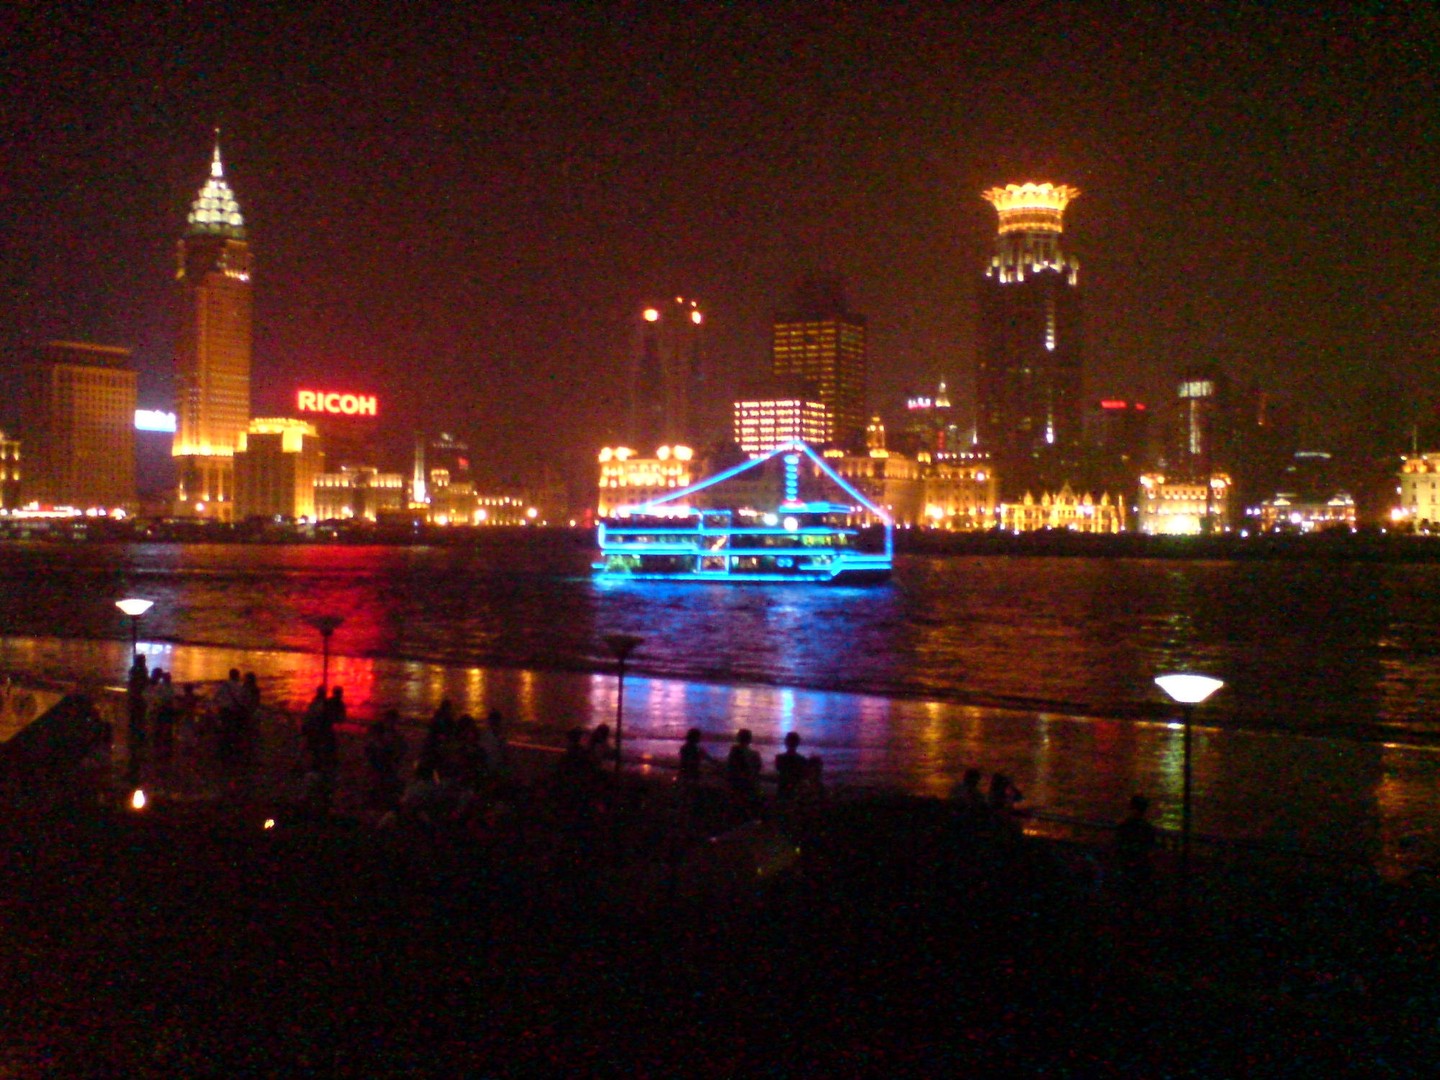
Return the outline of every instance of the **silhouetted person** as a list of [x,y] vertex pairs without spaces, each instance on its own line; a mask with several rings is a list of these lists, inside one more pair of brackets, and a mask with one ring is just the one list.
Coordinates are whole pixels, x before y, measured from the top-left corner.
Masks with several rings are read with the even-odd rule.
[[214,699],[218,732],[218,755],[223,763],[234,763],[239,759],[245,722],[246,705],[244,688],[239,670],[232,668],[226,681],[217,689]]
[[805,781],[809,761],[797,750],[802,740],[797,732],[789,732],[784,739],[785,750],[775,757],[775,768],[777,780],[777,796],[784,801],[790,801],[798,794]]
[[486,726],[479,734],[479,744],[485,755],[485,768],[488,780],[493,787],[500,787],[509,782],[511,768],[508,743],[503,715],[498,708],[492,708],[489,713]]
[[450,744],[455,735],[456,720],[452,702],[448,699],[443,699],[429,720],[417,763],[417,777],[428,783],[438,783],[443,760],[450,750]]
[[759,795],[762,764],[760,755],[752,746],[753,736],[749,729],[739,729],[726,759],[726,780],[731,791],[739,798],[752,803]]
[[485,755],[479,741],[479,729],[472,715],[464,714],[458,718],[453,736],[439,762],[439,772],[442,789],[450,808],[460,817],[470,809],[482,784],[485,771]]
[[398,805],[403,788],[400,771],[405,752],[404,738],[399,729],[399,712],[393,708],[387,710],[381,718],[370,726],[365,747],[367,770],[367,800],[371,809],[386,811],[395,809]]
[[1007,775],[997,772],[992,775],[988,798],[988,807],[992,813],[1002,816],[1008,816],[1014,811],[1018,803],[1023,800],[1023,794]]
[[603,779],[602,767],[596,761],[591,744],[587,744],[583,727],[574,727],[567,732],[566,745],[556,769],[554,787],[554,793],[558,810],[573,823],[584,823],[589,821],[595,809]]
[[611,730],[608,724],[600,723],[590,734],[588,745],[588,751],[595,764],[602,767],[609,763],[613,763],[615,756],[615,749],[611,742]]
[[127,721],[128,772],[131,783],[138,782],[141,753],[146,739],[145,723],[148,702],[146,696],[149,684],[149,676],[145,656],[136,652],[127,679]]
[[248,758],[252,753],[258,733],[262,702],[256,674],[252,671],[244,675],[240,694],[242,706],[242,719],[240,729],[240,751]]
[[149,715],[157,753],[168,757],[173,750],[175,729],[177,714],[177,703],[171,673],[167,671],[159,671],[159,679],[152,687],[152,697]]
[[162,692],[164,671],[158,666],[150,670],[149,677],[144,690],[145,712],[145,720],[143,728],[143,741],[147,742],[152,740],[155,734],[155,725]]
[[337,685],[332,688],[325,707],[326,714],[332,730],[348,722],[347,709],[342,687]]
[[176,724],[182,732],[187,730],[192,738],[198,733],[199,721],[202,705],[195,683],[186,683],[176,702]]
[[682,781],[690,783],[698,783],[702,777],[702,768],[705,763],[713,763],[714,759],[702,745],[703,733],[700,728],[692,728],[687,731],[686,737],[679,754],[679,776]]
[[1122,884],[1135,893],[1148,887],[1152,874],[1152,855],[1158,844],[1158,832],[1147,819],[1149,801],[1145,796],[1137,794],[1130,799],[1128,816],[1116,827],[1116,850]]
[[987,809],[987,801],[982,788],[982,772],[976,768],[968,768],[965,773],[962,782],[954,796],[955,801],[961,811],[977,815]]
[[337,711],[343,719],[343,694],[338,686],[328,699],[320,686],[302,718],[302,736],[306,757],[306,799],[321,811],[328,812],[333,796],[336,777],[338,773],[338,744],[335,728]]

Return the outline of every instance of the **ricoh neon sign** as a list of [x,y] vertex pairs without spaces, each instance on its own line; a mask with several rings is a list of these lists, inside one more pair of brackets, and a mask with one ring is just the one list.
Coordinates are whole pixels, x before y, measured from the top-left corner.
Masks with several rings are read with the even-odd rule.
[[305,390],[299,390],[297,398],[297,406],[300,412],[311,412],[350,416],[377,416],[377,398],[373,395],[363,395]]

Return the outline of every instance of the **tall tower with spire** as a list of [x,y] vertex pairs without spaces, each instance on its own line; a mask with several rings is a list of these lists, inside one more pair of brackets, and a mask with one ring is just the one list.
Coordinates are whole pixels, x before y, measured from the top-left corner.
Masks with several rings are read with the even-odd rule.
[[179,245],[177,279],[180,295],[181,321],[177,352],[177,427],[173,449],[178,475],[175,509],[179,515],[231,521],[234,507],[233,457],[239,437],[246,431],[250,418],[250,381],[252,338],[252,262],[240,207],[223,173],[218,131],[208,179],[193,202]]
[[1055,489],[1073,478],[1079,463],[1083,413],[1078,260],[1061,250],[1064,208],[1081,193],[1068,185],[1026,183],[988,189],[982,196],[996,208],[1000,220],[996,248],[984,272],[979,299],[976,443],[992,455],[1002,493],[1008,498]]

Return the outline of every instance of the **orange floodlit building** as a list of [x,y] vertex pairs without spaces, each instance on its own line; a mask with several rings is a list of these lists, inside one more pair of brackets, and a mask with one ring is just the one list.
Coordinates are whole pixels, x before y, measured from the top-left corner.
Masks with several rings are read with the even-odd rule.
[[252,261],[240,207],[224,175],[217,136],[209,178],[193,202],[178,250],[178,281],[182,314],[177,355],[177,428],[172,451],[177,463],[178,480],[174,509],[178,515],[233,520],[233,454],[249,423],[252,334]]
[[1061,250],[1064,209],[1081,193],[1073,187],[1048,183],[1024,183],[992,188],[981,193],[997,210],[999,222],[996,245],[979,288],[979,300],[976,440],[979,449],[992,455],[1006,496],[1015,497],[1027,490],[1057,491],[1077,470],[1082,442],[1082,362],[1077,259]]

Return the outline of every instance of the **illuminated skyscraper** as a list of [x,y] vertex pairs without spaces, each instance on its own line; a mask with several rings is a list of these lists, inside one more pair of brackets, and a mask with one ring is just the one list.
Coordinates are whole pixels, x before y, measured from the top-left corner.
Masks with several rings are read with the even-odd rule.
[[324,456],[316,428],[306,421],[286,418],[252,420],[234,456],[236,518],[279,516],[294,519],[315,518],[315,479],[324,470]]
[[804,385],[774,381],[766,383],[753,383],[742,387],[733,404],[733,440],[749,458],[760,457],[782,443],[796,439],[818,446],[827,442],[829,431],[828,411]]
[[124,347],[57,341],[44,344],[26,370],[21,405],[25,470],[21,485],[21,501],[49,506],[69,506],[78,510],[131,511],[135,503],[135,436],[136,374],[130,365],[130,350]]
[[172,453],[178,460],[177,514],[230,519],[233,515],[233,454],[249,423],[252,332],[251,257],[239,205],[224,176],[217,137],[209,178],[193,203],[184,235],[178,245],[178,273],[182,317],[177,352],[177,430]]
[[704,317],[697,301],[678,296],[671,302],[646,308],[641,314],[638,343],[631,375],[631,418],[629,438],[646,455],[662,445],[692,445],[695,439],[691,412],[692,394],[702,378]]
[[982,196],[998,210],[999,228],[995,252],[986,268],[979,301],[976,441],[979,449],[992,454],[1006,496],[1057,489],[1079,466],[1083,409],[1078,260],[1060,250],[1063,209],[1080,191],[1067,185],[1027,184],[988,189]]
[[867,327],[865,318],[850,311],[842,287],[834,280],[810,279],[800,286],[793,310],[776,316],[772,342],[772,374],[776,379],[806,384],[830,413],[826,442],[851,450],[864,449],[867,420]]

